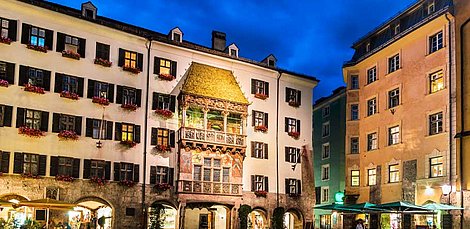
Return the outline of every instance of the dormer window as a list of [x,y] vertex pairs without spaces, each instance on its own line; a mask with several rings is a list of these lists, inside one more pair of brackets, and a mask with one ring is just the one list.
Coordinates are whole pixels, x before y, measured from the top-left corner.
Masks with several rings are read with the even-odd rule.
[[268,66],[274,67],[275,65],[275,61],[271,59],[271,60],[268,61]]
[[261,62],[266,64],[267,66],[272,67],[276,67],[276,63],[277,59],[275,58],[273,54],[270,54],[270,55],[261,61]]
[[180,42],[181,37],[180,34],[176,33],[173,33],[173,40],[179,42]]
[[435,11],[435,1],[431,1],[428,6],[427,8],[428,10],[428,15],[434,13]]
[[230,56],[235,57],[237,57],[238,56],[237,51],[238,50],[232,49],[230,51]]
[[96,19],[97,12],[97,8],[89,1],[87,2],[82,4],[81,8],[82,10],[82,16],[89,19]]
[[176,42],[182,42],[182,38],[183,34],[181,30],[177,27],[176,27],[171,30],[170,31],[169,35],[169,39]]
[[366,52],[370,52],[371,45],[369,41],[366,45]]
[[399,32],[400,34],[400,24],[399,23],[395,25],[394,28],[394,33],[396,36]]
[[229,54],[232,57],[238,57],[238,50],[239,50],[237,46],[233,43],[227,47],[225,52]]

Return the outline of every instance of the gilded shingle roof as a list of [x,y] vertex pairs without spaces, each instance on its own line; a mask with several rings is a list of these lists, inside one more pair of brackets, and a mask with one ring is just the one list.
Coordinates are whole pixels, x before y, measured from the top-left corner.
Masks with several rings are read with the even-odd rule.
[[248,100],[245,97],[232,72],[228,70],[215,67],[199,63],[193,62],[188,70],[186,78],[181,91],[184,93],[224,100],[236,103],[245,104],[249,104]]

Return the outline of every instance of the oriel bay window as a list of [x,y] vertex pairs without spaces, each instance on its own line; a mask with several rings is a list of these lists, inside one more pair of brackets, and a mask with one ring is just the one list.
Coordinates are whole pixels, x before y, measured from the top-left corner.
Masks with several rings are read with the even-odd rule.
[[12,112],[13,108],[12,106],[4,105],[0,104],[0,127],[5,127],[3,126],[11,127],[12,123]]
[[143,54],[132,51],[126,50],[120,48],[119,51],[119,57],[118,66],[121,67],[135,69],[139,69],[137,70],[142,71],[143,67]]
[[229,176],[230,176],[230,167],[223,167],[221,163],[221,159],[217,158],[211,158],[207,157],[202,159],[202,164],[193,164],[193,180],[197,181],[212,182],[217,182],[215,183],[224,182],[229,182],[230,180]]
[[46,132],[48,131],[48,125],[49,113],[47,112],[22,108],[17,108],[17,112],[16,127],[19,128],[24,126],[33,129],[40,130]]
[[251,191],[264,191],[269,192],[269,183],[268,178],[267,176],[259,175],[251,175]]
[[87,98],[93,99],[91,98],[95,97],[104,98],[109,100],[110,103],[114,102],[114,84],[111,84],[103,82],[93,80],[89,79],[88,82]]
[[75,178],[79,178],[80,164],[80,159],[76,158],[66,157],[60,157],[52,156],[50,162],[50,176],[69,176]]
[[199,129],[203,129],[204,127],[204,113],[201,108],[195,107],[189,107],[186,111],[185,123],[185,127],[195,128]]
[[151,131],[151,145],[162,146],[166,146],[174,148],[175,146],[175,132],[176,131],[163,128],[152,128]]
[[8,38],[12,41],[16,41],[17,37],[17,21],[15,20],[11,20],[3,18],[0,18],[0,37],[3,38]]
[[94,177],[107,180],[110,180],[111,165],[111,161],[98,160],[94,160],[86,159],[84,160],[83,173],[83,178],[86,179],[94,178]]
[[174,77],[178,76],[177,75],[177,62],[162,58],[158,57],[154,57],[154,74],[158,74],[157,75],[161,74],[170,75]]
[[73,76],[60,73],[56,73],[55,76],[55,81],[54,92],[59,93],[66,92],[75,94],[79,96],[79,97],[83,97],[84,89],[84,79],[80,77]]
[[291,163],[300,163],[301,161],[300,149],[299,148],[289,147],[285,147],[285,161]]
[[136,125],[127,123],[116,123],[115,126],[115,140],[123,142],[131,141],[132,142],[140,143],[140,125]]
[[253,158],[264,159],[268,159],[268,144],[265,143],[252,141],[251,144],[251,157]]
[[21,65],[20,68],[19,77],[19,81],[18,85],[20,86],[24,86],[28,84],[38,87],[42,88],[46,91],[50,91],[50,80],[51,72],[46,70],[40,69],[35,68]]
[[226,132],[236,134],[243,134],[243,131],[242,118],[241,114],[233,113],[229,113],[227,117],[227,127]]
[[14,167],[13,172],[16,174],[25,174],[36,175],[45,176],[46,174],[46,163],[47,157],[46,155],[42,155],[27,153],[15,152],[14,157]]
[[285,181],[285,193],[289,195],[300,195],[301,193],[301,180],[286,178]]
[[53,121],[52,132],[57,133],[58,133],[62,131],[72,131],[76,133],[77,135],[81,135],[82,127],[82,117],[63,114],[54,113],[53,116]]
[[174,168],[171,168],[163,166],[151,166],[150,169],[150,184],[168,184],[172,186],[173,186],[174,174]]
[[168,110],[174,113],[176,109],[176,96],[167,94],[163,94],[154,92],[153,94],[152,109],[155,110]]
[[24,23],[22,25],[22,32],[21,43],[24,44],[35,46],[42,47],[49,50],[52,50],[53,38],[53,31],[47,29],[41,28]]
[[114,181],[130,181],[139,182],[139,165],[137,164],[122,162],[114,162]]
[[113,122],[104,120],[87,118],[86,121],[86,137],[90,137],[94,139],[111,140],[113,139]]
[[116,94],[117,94],[116,98],[116,102],[117,104],[130,105],[135,105],[139,107],[141,106],[141,99],[142,93],[141,89],[137,89],[123,86],[117,85],[117,90]]
[[0,80],[4,80],[8,82],[8,84],[12,85],[14,84],[14,80],[15,64],[2,61],[0,61]]
[[259,98],[265,98],[269,97],[269,83],[264,81],[255,79],[251,79],[251,94],[255,95],[256,96],[262,96]]
[[85,58],[86,40],[84,39],[69,35],[58,32],[57,34],[57,38],[56,51],[59,52],[65,51],[79,54],[81,58]]
[[430,177],[442,177],[443,175],[443,168],[444,170],[443,163],[443,157],[441,156],[437,157],[430,158]]

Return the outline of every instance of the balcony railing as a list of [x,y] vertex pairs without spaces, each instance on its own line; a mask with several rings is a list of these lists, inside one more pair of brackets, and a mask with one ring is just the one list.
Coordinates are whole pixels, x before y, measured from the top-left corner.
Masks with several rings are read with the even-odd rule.
[[178,182],[178,192],[187,193],[213,194],[226,195],[237,195],[242,196],[242,184],[236,184],[226,183],[214,182],[192,181],[187,181],[183,180]]
[[222,144],[233,146],[237,146],[244,147],[246,146],[246,136],[238,134],[228,133],[217,131],[200,129],[184,127],[181,127],[179,133],[180,139],[185,140],[191,140],[209,143]]

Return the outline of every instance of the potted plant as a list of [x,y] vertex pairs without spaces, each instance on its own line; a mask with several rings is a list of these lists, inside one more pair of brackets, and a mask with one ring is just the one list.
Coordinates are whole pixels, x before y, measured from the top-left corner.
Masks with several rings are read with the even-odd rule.
[[78,140],[79,137],[75,131],[63,130],[58,134],[58,137],[62,140]]
[[25,135],[31,137],[42,137],[44,134],[44,132],[38,129],[31,128],[26,126],[23,126],[19,128],[19,134]]
[[40,179],[41,177],[39,175],[35,175],[31,173],[23,173],[21,176],[24,178],[36,179]]
[[100,65],[106,67],[110,67],[112,66],[112,62],[111,61],[100,58],[96,58],[94,61],[94,64]]
[[130,72],[134,74],[137,74],[141,72],[141,70],[139,68],[135,67],[127,66],[123,66],[123,70],[126,71]]
[[258,98],[264,100],[268,98],[268,95],[260,93],[256,93],[254,94],[255,98]]
[[60,181],[69,182],[73,182],[74,180],[75,179],[71,176],[67,175],[57,175],[55,178],[55,180]]
[[0,79],[0,87],[8,87],[9,85],[8,81]]
[[101,178],[97,176],[92,176],[90,179],[90,183],[93,183],[99,186],[103,186],[107,184],[107,180],[106,180],[103,178]]
[[263,132],[267,132],[268,128],[266,126],[262,125],[258,126],[255,126],[255,131],[259,131],[265,133]]
[[294,198],[299,198],[301,195],[298,193],[289,193],[288,196]]
[[62,53],[62,57],[65,57],[73,59],[79,60],[81,56],[80,55],[80,54],[75,52],[71,50],[64,50],[60,53]]
[[158,78],[163,79],[161,80],[171,81],[175,79],[176,77],[170,74],[160,73],[158,76]]
[[67,91],[63,90],[65,91],[63,91],[60,93],[60,97],[67,98],[73,100],[77,100],[79,99],[79,95],[75,93]]
[[129,148],[135,147],[137,144],[137,143],[131,140],[127,140],[125,141],[121,141],[120,144],[125,146]]
[[288,131],[288,135],[296,139],[298,139],[300,135],[300,132],[294,131],[290,131],[289,133]]
[[258,191],[254,191],[254,193],[256,196],[257,197],[262,197],[266,198],[267,196],[267,191],[263,190],[256,190]]
[[293,107],[299,107],[300,105],[300,103],[296,102],[298,101],[292,100],[288,102],[289,105]]
[[45,94],[44,88],[37,86],[35,86],[29,83],[24,85],[24,91],[31,92],[39,94]]
[[172,118],[173,116],[173,112],[169,110],[165,109],[156,109],[155,112],[156,114],[165,118]]
[[108,106],[110,103],[108,99],[107,98],[97,97],[99,96],[95,96],[92,98],[92,102],[95,103],[105,106]]
[[119,183],[119,185],[126,187],[132,187],[137,183],[131,180],[120,180]]
[[137,105],[133,104],[122,104],[121,107],[122,108],[126,110],[133,111],[135,111],[138,107]]
[[10,38],[6,37],[0,37],[0,43],[4,43],[5,44],[10,45],[12,41]]
[[170,189],[171,187],[172,186],[167,183],[157,183],[159,184],[155,184],[155,186],[154,186],[157,191],[157,192],[161,193],[165,191]]
[[27,48],[35,51],[47,53],[48,49],[48,47],[46,46],[41,46],[29,44],[26,45]]
[[158,145],[156,146],[155,147],[155,148],[158,152],[163,153],[169,152],[171,149],[172,148],[168,145]]

